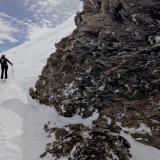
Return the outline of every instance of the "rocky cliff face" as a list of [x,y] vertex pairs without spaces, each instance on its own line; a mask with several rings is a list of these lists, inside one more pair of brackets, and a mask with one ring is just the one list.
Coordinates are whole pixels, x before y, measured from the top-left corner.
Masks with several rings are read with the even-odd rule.
[[[47,151],[58,157],[62,155],[68,155],[72,150],[74,156],[69,158],[74,160],[83,159],[85,160],[90,159],[107,160],[107,157],[113,158],[116,155],[119,159],[124,160],[130,158],[128,142],[122,137],[112,135],[111,133],[119,134],[122,130],[132,135],[136,140],[146,144],[151,145],[160,149],[160,56],[160,0],[84,0],[84,10],[76,15],[75,21],[77,28],[71,35],[61,40],[56,46],[57,50],[48,60],[47,65],[43,68],[42,73],[37,82],[35,92],[31,88],[30,93],[32,97],[37,99],[42,103],[55,107],[61,115],[70,117],[77,113],[84,118],[91,116],[95,111],[99,112],[100,116],[94,123],[94,128],[78,127],[78,133],[71,126],[72,133],[76,133],[77,139],[64,128],[63,133],[66,133],[60,141],[57,137],[57,140]],[[61,144],[65,145],[66,137],[77,140],[71,140],[65,152],[63,149],[57,151],[56,146]],[[83,131],[88,132],[90,138],[85,138],[79,135]],[[123,141],[123,146],[124,150],[120,150],[120,145],[116,145],[116,142]],[[100,152],[97,145],[104,146]],[[60,130],[54,127],[53,132],[57,132]],[[98,155],[91,154],[97,151]]]

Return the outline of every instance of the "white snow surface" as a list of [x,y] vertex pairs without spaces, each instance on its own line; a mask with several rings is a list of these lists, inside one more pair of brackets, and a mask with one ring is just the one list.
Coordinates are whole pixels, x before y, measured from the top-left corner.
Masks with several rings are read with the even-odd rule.
[[[13,74],[10,66],[9,80],[6,82],[0,82],[0,160],[40,160],[39,155],[42,154],[45,148],[45,143],[53,141],[45,136],[47,136],[43,130],[44,124],[50,121],[52,126],[63,127],[68,124],[81,123],[87,126],[91,127],[92,121],[97,119],[99,115],[98,113],[94,113],[93,116],[87,119],[83,119],[76,115],[74,117],[70,118],[61,117],[54,109],[40,104],[36,101],[34,101],[29,97],[28,92],[29,88],[34,85],[40,73],[42,68],[46,63],[46,61],[50,54],[54,52],[55,49],[54,44],[59,41],[63,37],[69,35],[75,28],[74,22],[72,17],[65,22],[54,29],[48,32],[43,35],[39,36],[33,41],[27,42],[24,44],[10,50],[5,53],[10,60],[14,63]],[[133,141],[134,148],[134,156],[132,160],[159,160],[160,155],[160,151],[154,148],[143,145]],[[42,160],[53,160],[50,154]],[[147,159],[148,156],[152,159]],[[142,158],[145,156],[147,158]]]
[[[12,75],[12,67],[9,68],[9,74],[10,76],[8,82],[1,81],[0,84],[0,160],[40,160],[39,155],[43,153],[45,148],[45,144],[51,140],[46,137],[46,135],[43,130],[43,125],[49,121],[54,122],[53,124],[57,126],[63,127],[65,125],[70,123],[83,122],[79,116],[75,116],[70,119],[59,116],[57,112],[52,108],[45,106],[41,105],[37,102],[33,101],[28,94],[28,89],[35,84],[39,74],[41,73],[42,68],[46,63],[46,61],[50,54],[54,52],[55,49],[54,44],[64,37],[70,34],[75,28],[74,21],[74,17],[72,17],[62,24],[46,33],[37,37],[37,39],[31,41],[10,50],[5,53],[8,59],[12,61],[14,65]],[[53,159],[50,155],[43,159],[47,159],[48,160]]]
[[131,160],[160,160],[160,150],[157,149],[153,147],[147,146],[143,144],[139,143],[132,138],[131,136],[124,133],[121,133],[122,136],[128,140],[128,141],[131,145],[131,152],[132,156]]

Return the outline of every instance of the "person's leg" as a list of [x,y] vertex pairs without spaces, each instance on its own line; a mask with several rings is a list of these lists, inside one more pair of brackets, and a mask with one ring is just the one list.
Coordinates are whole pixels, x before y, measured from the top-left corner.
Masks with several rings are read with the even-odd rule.
[[9,78],[8,77],[8,66],[6,66],[5,69],[5,79]]
[[3,79],[4,71],[4,67],[1,67],[1,79]]

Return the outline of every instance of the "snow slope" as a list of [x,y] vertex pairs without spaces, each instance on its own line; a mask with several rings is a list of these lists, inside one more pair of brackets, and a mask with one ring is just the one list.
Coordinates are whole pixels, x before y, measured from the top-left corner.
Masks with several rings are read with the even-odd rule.
[[[37,160],[39,155],[41,154],[45,143],[45,135],[42,130],[44,123],[51,119],[54,115],[50,108],[44,107],[40,107],[36,102],[34,105],[28,95],[28,90],[30,86],[33,86],[37,78],[40,73],[42,68],[46,62],[46,60],[49,56],[54,50],[54,43],[59,41],[63,37],[67,35],[72,32],[75,27],[74,24],[73,17],[64,23],[52,30],[39,37],[34,41],[28,42],[5,53],[10,60],[14,63],[14,75],[12,75],[10,67],[10,74],[9,81],[5,83],[1,82],[0,87],[0,159],[7,160]],[[42,142],[44,138],[44,143]]]
[[[28,90],[30,86],[34,86],[36,80],[41,71],[42,68],[46,62],[47,57],[54,51],[54,44],[60,40],[63,37],[71,33],[75,26],[72,17],[64,23],[53,29],[43,35],[39,36],[33,41],[28,42],[5,53],[10,60],[14,63],[14,72],[13,76],[10,67],[10,77],[8,82],[0,82],[0,160],[40,160],[39,155],[44,152],[45,144],[51,140],[47,137],[43,130],[43,126],[47,121],[51,121],[51,124],[58,127],[62,127],[67,124],[72,123],[82,123],[88,126],[92,126],[91,121],[97,119],[99,115],[96,113],[91,117],[85,120],[76,115],[71,118],[66,118],[59,116],[55,110],[45,106],[41,105],[37,102],[31,99],[28,94]],[[134,154],[133,160],[142,160],[144,156],[140,155],[145,153],[146,160],[159,160],[160,155],[160,151],[152,147],[145,146],[141,144],[134,141],[129,137],[130,142],[133,143],[132,153]],[[52,156],[48,156],[43,159],[46,160],[53,160]]]

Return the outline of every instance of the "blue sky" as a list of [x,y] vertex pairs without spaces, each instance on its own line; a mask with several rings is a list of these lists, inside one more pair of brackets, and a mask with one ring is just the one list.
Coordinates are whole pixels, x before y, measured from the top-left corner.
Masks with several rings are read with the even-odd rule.
[[37,35],[41,34],[47,30],[52,28],[60,23],[61,23],[68,18],[74,13],[81,8],[81,4],[80,0],[1,0],[0,5],[0,51],[4,51],[9,49],[26,41],[32,39]]

